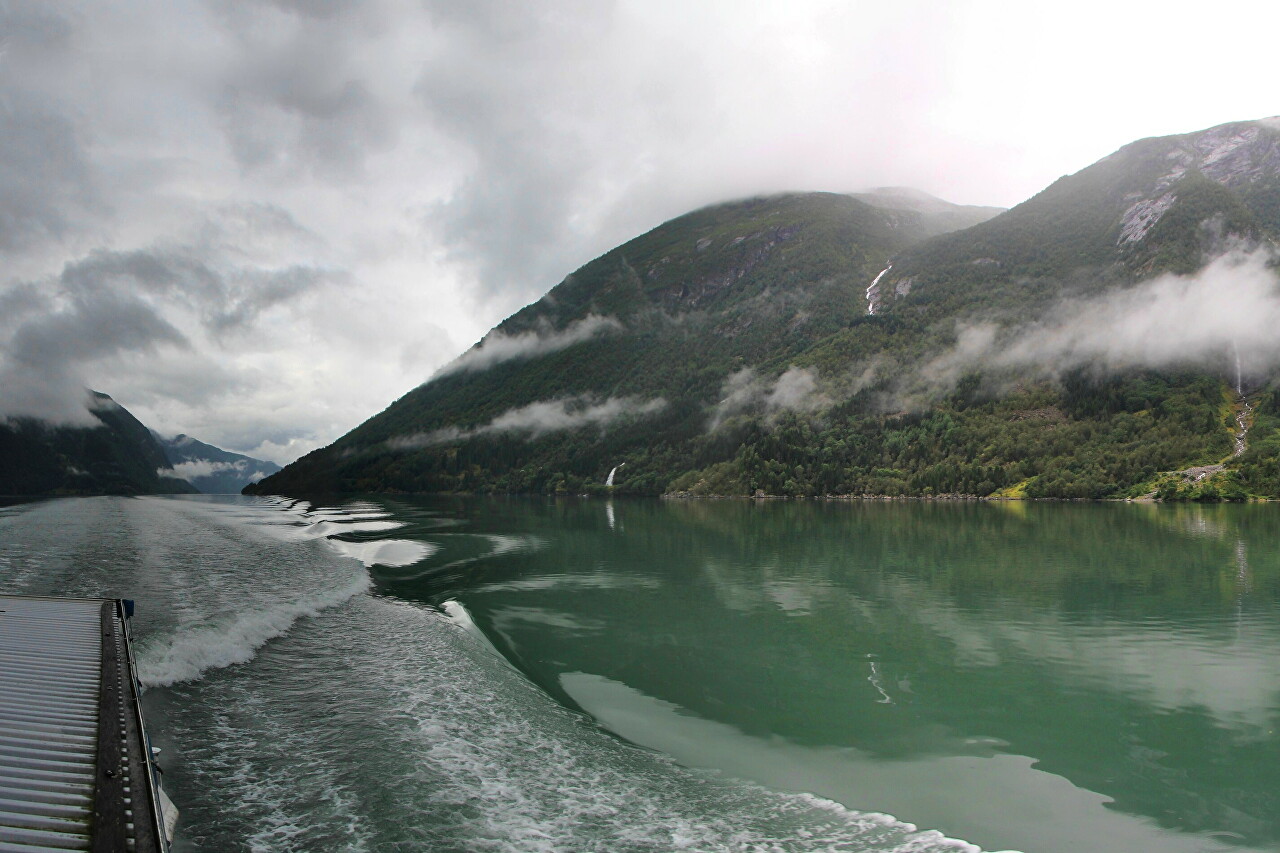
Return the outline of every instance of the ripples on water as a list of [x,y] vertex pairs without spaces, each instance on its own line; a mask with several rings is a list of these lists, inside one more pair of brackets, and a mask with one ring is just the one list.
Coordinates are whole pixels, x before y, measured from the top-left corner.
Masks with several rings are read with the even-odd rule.
[[489,851],[586,850],[951,850],[976,848],[876,813],[856,812],[816,796],[784,793],[684,769],[668,759],[608,736],[583,715],[555,703],[468,630],[465,611],[450,603],[458,618],[375,591],[369,568],[390,583],[461,575],[486,559],[540,548],[536,535],[451,534],[449,518],[417,520],[435,534],[398,538],[401,523],[373,502],[313,510],[307,503],[241,499],[96,498],[50,501],[0,508],[0,592],[131,597],[140,602],[134,628],[152,736],[163,749],[166,785],[182,811],[178,850],[466,850]]

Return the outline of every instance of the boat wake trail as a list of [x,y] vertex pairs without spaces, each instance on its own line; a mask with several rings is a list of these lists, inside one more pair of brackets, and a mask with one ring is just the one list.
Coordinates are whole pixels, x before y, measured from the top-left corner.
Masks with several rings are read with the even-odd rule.
[[324,612],[264,651],[252,670],[172,688],[174,721],[194,746],[185,751],[179,772],[196,777],[181,781],[205,792],[209,808],[189,808],[188,833],[212,850],[225,838],[241,838],[254,851],[366,850],[555,851],[762,851],[894,851],[898,853],[972,853],[979,848],[877,813],[855,811],[816,796],[780,792],[683,768],[665,756],[613,739],[580,715],[561,707],[440,613],[391,600],[361,595],[346,613]]
[[[149,632],[139,644],[138,667],[140,679],[145,687],[167,686],[201,678],[205,673],[252,660],[264,644],[287,633],[300,620],[345,603],[368,590],[373,582],[365,568],[337,555],[355,558],[366,566],[398,548],[392,543],[356,543],[333,541],[332,536],[396,528],[397,523],[370,520],[367,511],[326,510],[321,521],[304,509],[263,502],[249,507],[167,502],[166,507],[185,511],[192,536],[209,535],[219,539],[219,549],[206,552],[194,565],[189,553],[178,554],[167,544],[162,545],[167,570],[162,598],[170,599],[173,621]],[[414,555],[428,552],[408,547]]]
[[323,610],[339,605],[368,590],[372,584],[366,573],[362,572],[345,586],[245,611],[181,629],[174,635],[147,644],[137,661],[140,680],[145,687],[166,686],[199,678],[207,671],[250,661],[265,643],[288,632],[298,619],[319,614]]

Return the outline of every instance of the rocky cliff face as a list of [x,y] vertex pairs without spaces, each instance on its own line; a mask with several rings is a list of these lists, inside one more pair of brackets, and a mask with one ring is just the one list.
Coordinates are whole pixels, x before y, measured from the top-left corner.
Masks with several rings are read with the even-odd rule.
[[[1273,180],[1280,172],[1280,116],[1257,121],[1230,123],[1196,133],[1135,143],[1136,146],[1151,145],[1157,149],[1162,149],[1169,168],[1156,176],[1145,192],[1149,198],[1174,185],[1190,171],[1198,171],[1214,181],[1230,188],[1241,188]],[[1128,147],[1111,157],[1123,159]]]
[[[1259,226],[1273,228],[1277,224],[1269,208],[1267,195],[1273,193],[1280,173],[1280,117],[1258,121],[1223,125],[1200,133],[1135,143],[1136,152],[1123,149],[1111,157],[1123,162],[1125,158],[1134,155],[1155,160],[1158,164],[1154,175],[1142,175],[1139,185],[1125,193],[1124,200],[1130,203],[1121,215],[1117,244],[1121,246],[1142,241],[1178,203],[1187,178],[1199,175],[1233,192],[1242,207],[1246,208],[1257,222],[1247,224],[1243,234],[1222,233],[1222,237],[1251,238]],[[1205,228],[1214,228],[1209,217],[1198,223]]]

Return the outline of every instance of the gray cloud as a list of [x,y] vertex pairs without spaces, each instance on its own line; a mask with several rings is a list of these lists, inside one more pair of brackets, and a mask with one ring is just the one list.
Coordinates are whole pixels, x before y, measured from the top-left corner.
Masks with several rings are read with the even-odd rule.
[[379,29],[380,4],[278,2],[219,5],[223,21],[238,42],[239,60],[222,81],[216,105],[239,165],[250,171],[275,170],[287,174],[301,169],[318,172],[331,179],[360,177],[366,158],[392,145],[396,137],[395,123],[387,107],[370,88],[369,68],[352,67],[361,42]]
[[645,417],[657,413],[666,407],[666,401],[660,398],[645,400],[634,397],[615,397],[599,402],[581,396],[570,398],[538,402],[506,411],[483,426],[467,429],[454,427],[393,438],[387,441],[387,446],[395,450],[409,450],[463,440],[486,434],[523,434],[529,438],[535,438],[549,433],[585,427],[605,428],[611,423],[623,418]]
[[70,44],[75,28],[63,11],[51,4],[37,0],[7,0],[0,8],[0,31],[3,35],[3,44],[5,51],[32,52],[45,52],[65,49]]
[[75,106],[73,93],[61,91],[60,83],[67,56],[79,47],[81,25],[74,11],[36,0],[11,0],[0,5],[0,222],[0,247],[12,261],[14,254],[56,246],[106,212],[107,205],[89,149],[92,139],[91,130]]
[[10,91],[0,93],[0,193],[0,249],[9,251],[34,247],[62,240],[83,220],[100,210],[101,202],[85,149],[83,134],[67,116],[23,93]]
[[5,355],[26,369],[37,370],[43,366],[82,362],[127,350],[148,352],[160,344],[187,345],[186,337],[143,301],[128,293],[101,291],[76,294],[64,308],[38,317],[20,326],[9,341]]
[[48,310],[52,307],[47,296],[35,283],[25,282],[13,285],[6,290],[0,290],[0,334],[10,334],[29,315],[39,311]]
[[338,271],[295,265],[279,270],[262,270],[252,269],[239,272],[227,282],[228,298],[210,319],[213,327],[220,332],[248,327],[259,315],[273,307],[288,302],[325,284],[345,281],[346,275]]
[[[937,152],[925,157],[920,109],[942,91],[950,10],[904,10],[898,14],[818,3],[784,16],[773,10],[712,1],[695,12],[661,4],[601,3],[509,4],[494,2],[460,3],[427,2],[442,43],[418,78],[417,91],[432,120],[461,151],[465,170],[446,199],[428,208],[426,227],[453,260],[472,269],[481,301],[534,297],[592,256],[658,223],[702,204],[762,192],[811,189],[854,190],[892,174],[938,170]],[[909,64],[890,58],[911,55]]]
[[501,362],[538,356],[557,351],[602,335],[621,330],[623,326],[617,319],[591,314],[559,331],[554,331],[544,322],[544,329],[509,336],[498,329],[489,333],[474,347],[440,370],[437,377],[457,372],[482,370]]
[[250,325],[262,312],[325,284],[344,280],[342,271],[293,264],[278,268],[264,268],[221,253],[215,246],[206,243],[193,245],[163,245],[128,251],[97,250],[67,265],[58,279],[63,291],[78,299],[100,298],[105,293],[145,295],[157,299],[170,299],[196,310],[206,328],[220,333]]
[[291,13],[315,18],[328,19],[349,13],[359,8],[361,0],[259,0],[267,5],[273,6]]
[[5,302],[18,303],[19,319],[10,322],[8,334],[0,342],[0,387],[5,388],[0,400],[0,418],[32,417],[56,423],[91,425],[95,423],[86,410],[84,366],[91,361],[109,358],[124,352],[153,353],[161,345],[188,346],[187,338],[148,304],[131,293],[107,289],[63,288],[56,298],[42,293],[37,297],[31,284],[10,292]]
[[[582,260],[598,236],[584,232],[580,219],[616,202],[617,168],[634,168],[632,180],[644,174],[645,146],[667,111],[640,110],[628,85],[617,77],[607,55],[617,34],[615,9],[610,4],[586,3],[513,5],[487,1],[475,3],[428,2],[427,6],[445,38],[441,50],[427,62],[415,89],[434,120],[461,147],[474,166],[448,199],[432,207],[426,221],[453,258],[474,267],[483,296],[511,293],[523,298],[537,296]],[[688,59],[677,45],[664,47],[672,63]],[[670,123],[664,130],[673,136],[680,132],[680,123]],[[607,125],[592,120],[592,114],[612,116]]]
[[[170,363],[153,359],[161,348],[193,349],[192,337],[176,325],[177,317],[187,313],[197,321],[195,328],[216,337],[249,329],[262,313],[343,277],[336,271],[296,266],[268,270],[247,263],[239,249],[235,255],[219,250],[212,236],[224,233],[211,219],[199,243],[123,251],[99,249],[66,264],[58,276],[43,281],[14,283],[0,293],[0,373],[5,391],[0,403],[0,417],[32,417],[56,423],[92,424],[84,409],[83,390],[112,369],[122,367],[147,380],[153,392],[141,391],[140,400],[158,393],[170,399],[192,401],[226,393],[241,384],[201,360],[175,362],[194,371],[175,377],[166,373]],[[144,364],[120,360],[144,356]]]
[[270,412],[256,412],[230,420],[220,431],[218,446],[256,458],[272,461],[283,465],[314,448],[312,431],[309,425],[303,424],[282,427]]

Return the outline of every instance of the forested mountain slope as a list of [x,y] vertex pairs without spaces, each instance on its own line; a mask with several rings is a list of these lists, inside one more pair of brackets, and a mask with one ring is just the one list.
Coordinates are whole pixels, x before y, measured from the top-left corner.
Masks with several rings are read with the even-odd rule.
[[[1277,399],[1269,384],[1269,359],[1257,346],[1240,353],[1248,337],[1214,327],[1185,346],[1147,346],[1176,326],[1150,322],[1148,307],[1177,303],[1193,315],[1206,290],[1251,281],[1255,298],[1266,300],[1271,277],[1266,252],[1280,226],[1280,133],[1271,120],[1134,143],[998,216],[948,234],[945,227],[986,214],[886,190],[860,195],[804,194],[747,200],[700,210],[666,223],[584,266],[538,301],[509,318],[448,368],[343,438],[262,481],[257,491],[600,491],[713,494],[959,494],[1096,498],[1148,494],[1205,498],[1277,493]],[[1198,479],[1161,473],[1209,465]],[[1143,346],[1112,347],[1131,328]]]
[[25,419],[0,422],[0,495],[192,494],[197,490],[176,474],[152,433],[129,412],[105,394],[92,392],[89,411],[99,425],[94,427],[50,426],[37,420]]

